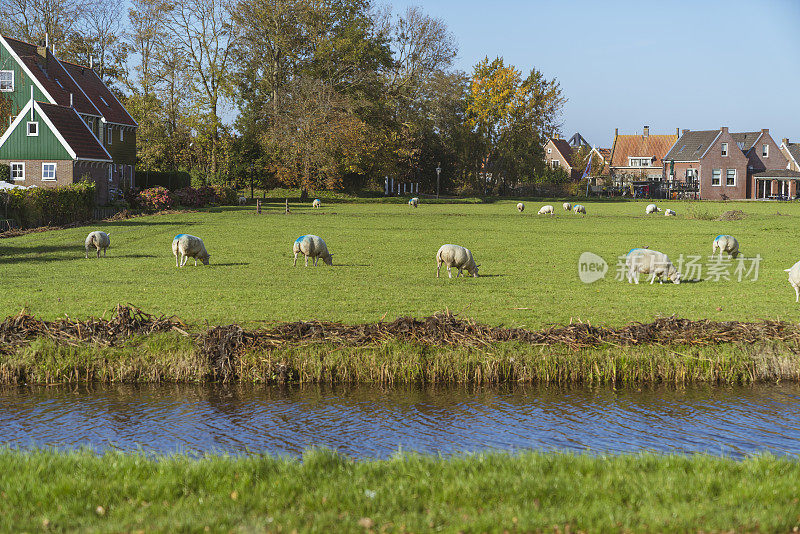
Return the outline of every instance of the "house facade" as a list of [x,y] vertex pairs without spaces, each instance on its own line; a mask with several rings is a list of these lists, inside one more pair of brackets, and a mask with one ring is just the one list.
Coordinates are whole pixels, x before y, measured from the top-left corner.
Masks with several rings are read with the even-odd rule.
[[573,153],[572,148],[566,140],[554,137],[550,137],[544,147],[545,157],[545,162],[548,167],[552,169],[562,168],[571,178],[580,170],[573,169],[572,162],[572,157]]
[[699,189],[699,198],[709,200],[747,199],[768,198],[780,195],[787,196],[796,194],[796,184],[792,186],[793,176],[786,173],[787,160],[766,129],[752,132],[732,133],[726,126],[717,130],[693,131],[684,130],[681,136],[665,157],[663,163],[663,179],[669,183],[696,184]]
[[782,153],[787,160],[787,170],[800,171],[800,143],[790,143],[789,138],[784,138],[780,148]]
[[136,144],[137,123],[93,69],[61,60],[46,46],[37,46],[0,35],[0,131],[5,131],[0,139],[0,161],[11,166],[11,176],[0,178],[25,186],[51,187],[76,182],[87,177],[97,183],[97,201],[102,204],[117,197],[123,189],[135,185]]
[[619,130],[615,128],[615,134],[610,158],[609,172],[614,182],[619,185],[624,185],[633,181],[648,180],[660,180],[662,176],[662,164],[663,158],[674,144],[678,137],[677,133],[673,135],[651,135],[648,126],[644,126],[642,134],[619,134]]

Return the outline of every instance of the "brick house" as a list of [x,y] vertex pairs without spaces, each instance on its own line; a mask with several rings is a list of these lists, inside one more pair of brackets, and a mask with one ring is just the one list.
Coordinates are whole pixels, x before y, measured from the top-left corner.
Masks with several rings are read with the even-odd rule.
[[567,140],[562,139],[555,137],[550,137],[544,147],[545,157],[545,162],[548,167],[552,169],[562,168],[571,178],[581,171],[577,169],[573,169],[572,162],[573,153],[572,148]]
[[662,160],[678,138],[677,132],[673,135],[651,135],[648,126],[644,126],[642,134],[629,135],[625,134],[620,135],[618,129],[615,129],[614,141],[612,146],[609,172],[615,183],[622,185],[638,180],[660,180],[662,176]]
[[[788,197],[792,171],[786,171],[787,161],[770,135],[768,129],[753,132],[731,133],[726,126],[717,130],[695,131],[685,130],[663,161],[663,178],[668,182],[688,184],[695,183],[699,189],[699,198],[708,200],[766,198],[783,194]],[[790,192],[794,197],[796,188]]]
[[38,46],[0,35],[0,123],[5,131],[0,139],[0,161],[11,166],[10,176],[5,179],[24,186],[52,187],[76,182],[85,177],[97,183],[97,202],[103,204],[117,197],[123,189],[134,186],[135,176],[137,123],[92,68],[59,60],[47,46]]
[[[594,162],[598,162],[601,165],[599,175],[591,177],[591,185],[596,186],[601,186],[605,185],[610,173],[610,164],[612,152],[610,148],[603,148],[593,147],[590,152],[590,156]],[[595,163],[593,163],[591,167],[596,168]]]
[[787,160],[787,170],[800,171],[800,143],[790,143],[788,138],[784,138],[780,148],[782,153]]

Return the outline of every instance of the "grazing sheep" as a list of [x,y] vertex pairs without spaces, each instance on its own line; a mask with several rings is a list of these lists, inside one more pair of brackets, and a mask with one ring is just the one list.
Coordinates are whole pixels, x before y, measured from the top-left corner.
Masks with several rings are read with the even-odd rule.
[[732,258],[736,258],[739,253],[739,245],[737,240],[732,235],[719,235],[714,240],[712,244],[712,258],[719,249],[719,256],[722,257],[722,253],[725,252]]
[[517,210],[521,213],[524,211],[525,207],[524,203],[521,202],[517,204]]
[[580,204],[578,204],[573,207],[572,211],[575,213],[580,213],[584,215],[586,215],[586,207]]
[[172,244],[172,249],[176,259],[176,266],[183,267],[187,262],[190,257],[194,259],[196,267],[198,259],[202,261],[203,265],[209,265],[210,255],[206,250],[202,239],[192,235],[186,234],[179,234],[174,237]]
[[419,199],[418,197],[414,197],[409,200],[409,205],[415,208],[417,208],[419,203]]
[[629,283],[639,283],[639,274],[651,274],[650,283],[652,284],[658,276],[660,284],[664,278],[668,278],[676,284],[680,283],[681,278],[680,274],[671,262],[667,255],[654,250],[639,248],[633,248],[628,253],[626,258],[627,276]]
[[303,254],[305,258],[305,266],[308,267],[308,257],[313,258],[313,266],[317,266],[318,259],[322,259],[327,266],[332,266],[332,255],[328,251],[326,244],[323,239],[315,235],[305,235],[298,238],[293,244],[294,264],[296,267],[297,258],[299,253]]
[[85,241],[86,258],[88,258],[88,253],[91,245],[96,248],[98,259],[100,256],[101,249],[105,258],[106,254],[106,250],[110,245],[110,234],[102,231],[94,231],[89,233]]
[[451,267],[458,268],[458,275],[463,276],[463,269],[467,270],[471,276],[478,277],[478,269],[480,265],[476,265],[474,259],[470,250],[460,246],[451,244],[446,244],[441,246],[436,255],[437,263],[437,278],[439,278],[441,265],[443,264],[447,267],[448,276],[452,279]]
[[241,205],[246,205],[247,201],[247,198],[244,196],[239,196],[238,199],[238,204]]
[[321,201],[319,198],[315,198],[312,203],[312,207],[315,208],[320,208],[321,206]]
[[571,203],[567,202],[566,202],[564,203],[563,204],[563,209],[566,211],[570,211],[572,210],[572,206]]
[[546,206],[542,206],[538,212],[539,215],[546,214],[554,215],[554,207],[551,205],[544,205]]
[[646,214],[650,214],[658,212],[662,211],[660,210],[662,209],[658,208],[656,204],[648,204],[646,207]]
[[789,269],[785,269],[784,271],[789,273],[788,278],[791,285],[795,290],[796,294],[796,302],[800,302],[800,260]]
[[668,208],[668,209],[665,210],[665,216],[676,216],[676,212],[673,210]]

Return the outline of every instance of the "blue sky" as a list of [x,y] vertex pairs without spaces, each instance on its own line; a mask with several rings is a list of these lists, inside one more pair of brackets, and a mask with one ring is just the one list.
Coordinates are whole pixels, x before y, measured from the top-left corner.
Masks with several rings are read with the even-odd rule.
[[784,137],[800,141],[800,0],[691,0],[603,0],[524,1],[518,0],[397,0],[391,2],[396,12],[410,5],[420,6],[428,14],[444,20],[459,42],[459,56],[455,66],[468,72],[483,56],[501,56],[526,74],[534,67],[559,80],[568,102],[564,108],[563,133],[568,136],[578,130],[594,145],[610,147],[615,127],[622,133],[641,133],[643,125],[649,125],[651,133],[674,133],[676,128],[699,130],[729,126],[732,131],[759,130],[766,127],[777,142]]

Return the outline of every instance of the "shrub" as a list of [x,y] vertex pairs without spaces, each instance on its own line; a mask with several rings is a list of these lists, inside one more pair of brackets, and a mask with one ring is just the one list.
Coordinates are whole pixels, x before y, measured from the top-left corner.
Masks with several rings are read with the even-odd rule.
[[144,190],[139,193],[138,203],[141,208],[150,211],[157,211],[166,209],[172,206],[173,200],[168,190],[163,187],[160,186]]
[[230,187],[221,185],[214,185],[213,188],[216,194],[219,204],[224,205],[238,205],[238,194],[236,190]]
[[11,176],[10,165],[4,163],[0,163],[0,180],[8,182],[11,182]]
[[46,225],[63,225],[78,222],[91,220],[95,203],[96,184],[92,181],[84,180],[78,183],[50,188],[13,189],[2,194],[8,216],[17,220],[21,227],[32,227]]

